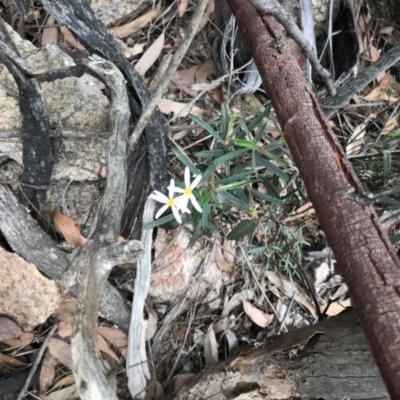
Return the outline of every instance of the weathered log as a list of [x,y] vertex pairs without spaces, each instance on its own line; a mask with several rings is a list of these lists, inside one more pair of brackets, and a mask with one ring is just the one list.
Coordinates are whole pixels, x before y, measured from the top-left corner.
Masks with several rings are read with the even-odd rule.
[[390,399],[384,383],[375,364],[364,336],[357,323],[353,312],[349,312],[315,325],[269,339],[263,344],[236,355],[186,382],[184,386],[170,398],[190,400],[211,398],[215,400],[246,399],[308,399],[321,398],[325,400],[350,399]]
[[270,98],[290,150],[302,177],[323,229],[337,261],[338,270],[348,285],[351,297],[362,328],[368,340],[375,359],[392,398],[400,398],[400,261],[371,204],[353,168],[340,144],[287,44],[281,27],[274,18],[257,11],[247,0],[227,0],[247,43],[262,77],[265,91]]

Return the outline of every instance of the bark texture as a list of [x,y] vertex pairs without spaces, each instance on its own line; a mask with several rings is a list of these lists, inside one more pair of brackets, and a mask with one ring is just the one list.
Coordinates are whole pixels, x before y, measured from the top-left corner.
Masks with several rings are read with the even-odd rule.
[[310,399],[321,398],[325,400],[350,399],[390,399],[387,391],[369,350],[368,344],[356,321],[355,314],[347,313],[313,326],[270,339],[259,347],[244,351],[221,364],[206,371],[201,375],[192,379],[183,386],[177,394],[172,395],[170,399],[210,399],[217,400],[240,399]]
[[392,398],[400,398],[400,262],[394,249],[382,228],[373,206],[366,199],[364,190],[315,97],[288,47],[281,27],[273,17],[260,15],[246,0],[227,0],[230,6],[252,54],[262,77],[265,91],[270,98],[295,162],[303,179],[321,224],[336,258],[339,271],[347,283],[362,328],[369,342],[372,352]]
[[400,4],[400,0],[369,0],[368,3],[371,9],[372,17],[382,19],[387,22],[396,23],[398,24],[400,20],[399,10]]

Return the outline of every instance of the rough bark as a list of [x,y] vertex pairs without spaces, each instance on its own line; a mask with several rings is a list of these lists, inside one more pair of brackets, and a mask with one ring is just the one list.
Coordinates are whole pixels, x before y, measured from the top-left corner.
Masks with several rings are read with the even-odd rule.
[[374,18],[379,18],[391,23],[399,23],[400,17],[399,12],[400,4],[400,0],[368,0],[368,3],[371,9],[371,13]]
[[336,258],[339,272],[348,284],[353,303],[362,328],[369,342],[372,352],[392,398],[400,398],[400,299],[399,295],[400,277],[400,263],[396,253],[387,235],[382,228],[373,206],[367,201],[364,190],[354,170],[332,130],[324,114],[293,56],[285,40],[282,29],[273,17],[260,15],[246,0],[227,0],[230,6],[252,54],[263,79],[264,88],[272,103],[289,147],[306,187],[330,246]]
[[325,400],[348,399],[390,399],[387,391],[369,350],[368,344],[355,319],[355,315],[351,312],[309,327],[267,340],[263,345],[240,353],[187,382],[171,399],[210,399],[216,400],[241,399],[310,399],[321,398]]

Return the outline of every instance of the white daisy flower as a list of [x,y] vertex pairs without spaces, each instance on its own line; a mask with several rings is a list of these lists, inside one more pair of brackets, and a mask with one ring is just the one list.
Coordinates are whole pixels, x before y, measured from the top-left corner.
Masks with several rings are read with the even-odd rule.
[[169,193],[168,197],[162,193],[156,190],[149,196],[154,199],[154,200],[164,204],[160,209],[155,216],[155,219],[157,219],[169,208],[171,208],[174,216],[178,223],[181,224],[182,220],[180,216],[178,211],[180,210],[184,212],[191,212],[187,208],[187,202],[184,197],[185,196],[180,196],[176,198],[173,197],[176,190],[175,184],[172,178],[170,184],[168,187]]
[[185,187],[184,189],[178,187],[174,187],[174,192],[182,193],[182,197],[181,206],[184,207],[180,209],[184,212],[187,212],[187,206],[189,199],[192,204],[198,212],[202,213],[202,209],[197,200],[193,194],[193,189],[195,189],[202,179],[202,175],[193,175],[194,179],[193,182],[190,182],[190,170],[186,166],[184,175]]

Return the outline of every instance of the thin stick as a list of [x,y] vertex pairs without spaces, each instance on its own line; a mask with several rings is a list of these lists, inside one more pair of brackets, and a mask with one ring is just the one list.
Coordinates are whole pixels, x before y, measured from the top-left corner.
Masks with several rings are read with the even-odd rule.
[[57,325],[54,325],[49,332],[44,340],[42,345],[34,362],[27,378],[24,385],[19,394],[17,398],[17,400],[22,400],[25,395],[25,394],[38,367],[43,357],[44,353],[47,348],[49,342],[54,333],[57,328]]
[[198,26],[199,26],[209,0],[199,0],[195,11],[189,25],[185,36],[176,52],[173,56],[163,77],[159,83],[149,102],[143,111],[129,140],[129,150],[133,149],[140,136],[147,125],[153,112],[165,91],[188,49],[197,31]]

